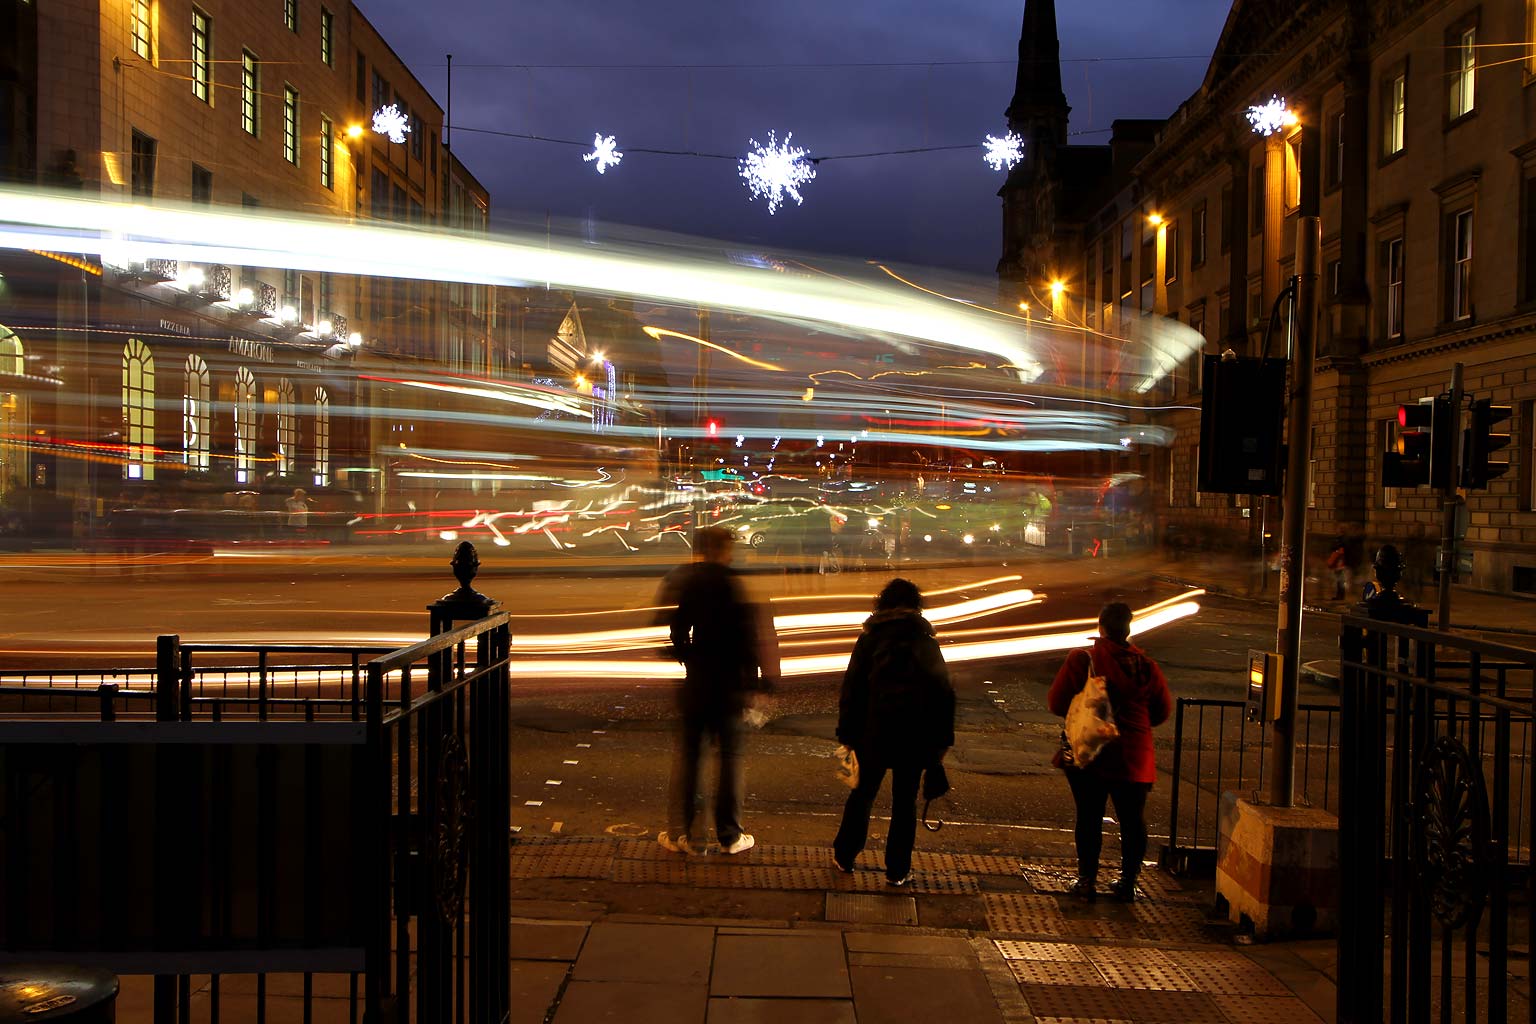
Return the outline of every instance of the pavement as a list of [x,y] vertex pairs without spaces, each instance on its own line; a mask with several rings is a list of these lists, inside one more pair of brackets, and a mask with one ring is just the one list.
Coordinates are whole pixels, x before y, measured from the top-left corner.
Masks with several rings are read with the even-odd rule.
[[[942,853],[942,834],[922,833],[909,889],[887,887],[875,843],[847,876],[834,869],[828,847],[761,844],[739,856],[669,853],[649,837],[521,837],[513,843],[512,1024],[791,1024],[874,1024],[931,1021],[1085,1024],[1089,1021],[1260,1024],[1334,1021],[1335,946],[1331,939],[1244,947],[1232,926],[1211,916],[1212,882],[1176,880],[1150,867],[1142,876],[1140,898],[1130,906],[1103,898],[1089,905],[1064,895],[1076,872],[1068,859]],[[269,978],[267,1020],[303,1020],[297,978]],[[314,1021],[347,1020],[346,980],[315,979]],[[151,1020],[148,978],[128,978],[117,1011],[121,1024]],[[241,1008],[254,1009],[250,979],[226,979],[221,1001],[227,1019],[249,1019]],[[206,984],[194,983],[198,1004],[207,1002]]]

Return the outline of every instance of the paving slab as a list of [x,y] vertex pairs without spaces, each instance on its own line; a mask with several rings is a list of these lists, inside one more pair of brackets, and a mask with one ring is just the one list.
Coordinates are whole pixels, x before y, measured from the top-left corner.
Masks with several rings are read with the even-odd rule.
[[716,997],[710,999],[706,1024],[856,1024],[854,1004],[848,1000],[814,999],[787,999]]
[[806,932],[798,935],[767,934],[761,935],[721,935],[716,940],[713,974],[710,985],[711,994],[717,996],[849,998],[851,992],[842,936],[834,932]]
[[511,965],[511,1015],[509,1024],[543,1024],[550,1009],[555,1003],[570,968],[569,964],[563,962],[514,960]]
[[1213,995],[1213,1000],[1227,1017],[1243,1024],[1321,1024],[1322,1020],[1302,1000],[1292,997],[1252,995]]
[[511,956],[514,960],[554,960],[573,961],[577,958],[590,926],[582,922],[542,922],[514,921],[511,928],[510,942]]
[[585,981],[641,982],[676,985],[708,985],[714,942],[714,929],[706,926],[688,925],[634,924],[599,922],[592,926],[575,966],[572,978]]
[[572,981],[567,987],[552,1024],[704,1024],[707,1006],[707,994],[703,985],[653,984],[630,982]]
[[959,970],[861,966],[849,968],[859,1024],[905,1024],[912,1021],[963,1021],[967,1024],[1002,1024],[1003,1019],[984,974],[980,969]]
[[849,966],[900,967],[923,968],[943,968],[957,970],[969,969],[975,966],[975,957],[968,954],[964,956],[896,953],[851,953],[849,955]]
[[890,933],[849,932],[844,936],[847,949],[852,953],[895,953],[934,956],[955,956],[972,957],[972,950],[968,940],[960,937],[942,936],[909,935]]

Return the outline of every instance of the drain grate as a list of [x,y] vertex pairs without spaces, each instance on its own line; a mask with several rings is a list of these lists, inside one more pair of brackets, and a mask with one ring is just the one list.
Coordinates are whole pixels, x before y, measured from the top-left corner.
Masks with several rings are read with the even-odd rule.
[[892,897],[859,893],[827,892],[825,906],[825,920],[832,921],[872,924],[917,925],[916,900],[910,896]]

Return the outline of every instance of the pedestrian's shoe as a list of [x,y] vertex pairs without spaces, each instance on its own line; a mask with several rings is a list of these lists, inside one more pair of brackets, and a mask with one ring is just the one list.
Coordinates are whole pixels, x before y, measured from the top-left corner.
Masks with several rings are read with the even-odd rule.
[[755,839],[751,834],[743,833],[729,844],[722,844],[722,853],[729,855],[734,855],[742,853],[752,848],[755,844]]
[[658,834],[658,844],[670,852],[687,854],[691,852],[691,848],[687,834],[678,834],[674,836],[668,832],[664,831]]
[[1136,884],[1135,877],[1122,876],[1109,887],[1112,898],[1121,903],[1133,903],[1136,899]]
[[887,878],[887,884],[892,887],[906,887],[912,880],[912,872],[908,871],[905,875],[900,878]]
[[1069,896],[1091,902],[1095,901],[1097,894],[1095,880],[1080,877],[1068,891]]
[[846,874],[851,874],[854,869],[852,862],[845,864],[834,851],[832,858],[835,866],[839,872]]

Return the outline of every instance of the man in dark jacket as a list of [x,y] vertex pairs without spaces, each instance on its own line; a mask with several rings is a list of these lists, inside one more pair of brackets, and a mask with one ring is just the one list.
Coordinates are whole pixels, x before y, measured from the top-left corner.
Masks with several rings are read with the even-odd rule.
[[685,666],[685,680],[678,692],[681,734],[673,786],[673,828],[657,837],[667,849],[686,853],[697,845],[693,829],[698,797],[699,764],[705,738],[713,734],[719,746],[719,775],[715,806],[715,832],[725,854],[741,853],[755,845],[754,837],[742,831],[740,823],[740,754],[742,714],[758,690],[770,689],[774,681],[770,675],[759,676],[760,649],[757,615],[745,595],[735,571],[730,566],[735,538],[725,529],[711,527],[697,531],[694,543],[695,560],[669,573],[657,603],[664,607],[676,605],[661,616],[670,628],[671,654]]
[[834,864],[849,873],[865,844],[872,805],[888,769],[892,777],[892,813],[885,853],[887,883],[899,887],[909,882],[916,829],[916,798],[923,771],[938,765],[947,749],[953,745],[955,697],[932,625],[921,615],[922,599],[919,589],[906,579],[895,579],[882,590],[855,646],[842,684],[837,739],[857,754],[858,780],[846,803],[842,822],[834,842]]
[[1099,636],[1089,651],[1075,650],[1067,656],[1048,692],[1049,711],[1065,719],[1075,695],[1083,690],[1090,674],[1104,677],[1118,735],[1085,767],[1067,766],[1066,773],[1076,807],[1075,839],[1080,874],[1071,894],[1089,900],[1094,899],[1103,831],[1103,815],[1107,800],[1112,800],[1120,826],[1122,854],[1120,879],[1110,887],[1114,897],[1131,903],[1149,837],[1144,817],[1146,800],[1156,776],[1152,729],[1168,719],[1173,703],[1166,679],[1156,662],[1129,641],[1133,612],[1125,603],[1106,604],[1099,617]]

